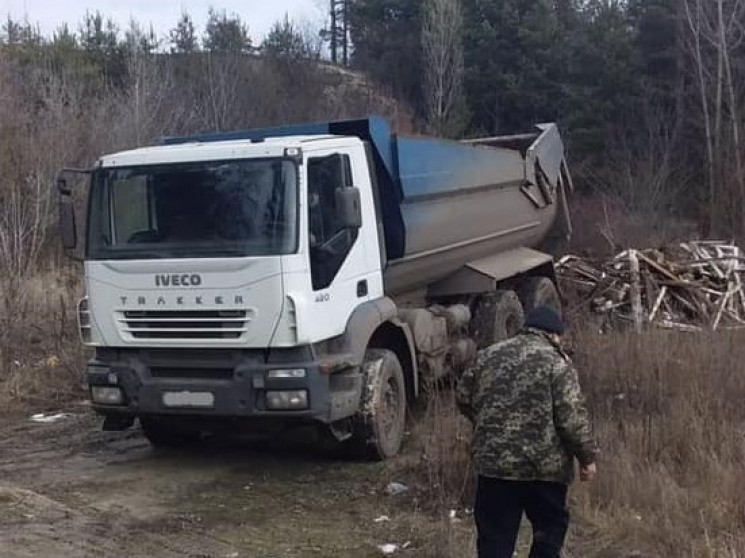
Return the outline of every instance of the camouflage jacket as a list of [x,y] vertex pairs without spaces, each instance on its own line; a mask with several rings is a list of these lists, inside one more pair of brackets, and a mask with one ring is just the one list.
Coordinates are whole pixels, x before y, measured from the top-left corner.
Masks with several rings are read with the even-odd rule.
[[474,449],[477,474],[503,479],[549,481],[569,484],[574,478],[573,457],[577,457],[582,465],[593,462],[597,451],[575,368],[566,354],[540,330],[526,329],[517,336],[492,346],[480,353],[476,363],[463,374],[457,389],[457,400],[460,409],[474,425]]

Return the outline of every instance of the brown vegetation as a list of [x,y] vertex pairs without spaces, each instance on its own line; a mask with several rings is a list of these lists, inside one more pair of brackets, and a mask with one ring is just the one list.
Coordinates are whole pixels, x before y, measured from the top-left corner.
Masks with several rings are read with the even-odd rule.
[[[19,290],[23,300],[11,302],[16,309],[7,321],[11,324],[5,331],[3,348],[8,360],[5,376],[0,375],[0,410],[16,407],[30,406],[36,408],[53,407],[67,402],[73,397],[80,397],[83,392],[82,376],[88,352],[80,342],[78,335],[76,304],[81,295],[80,280],[69,271],[59,270],[25,279]],[[4,293],[0,291],[0,298],[5,297]]]
[[697,238],[700,234],[698,225],[693,221],[661,210],[657,212],[646,212],[637,207],[630,207],[613,195],[600,194],[591,196],[578,195],[572,198],[570,206],[573,228],[572,237],[566,251],[576,254],[597,257],[611,256],[629,247],[635,247],[639,249],[656,248],[679,241]]
[[745,408],[742,404],[745,393],[745,349],[742,332],[698,335],[650,331],[642,335],[622,334],[605,336],[589,333],[576,337],[576,361],[581,371],[603,451],[600,474],[596,483],[575,492],[581,522],[590,527],[584,539],[593,540],[592,528],[598,540],[585,548],[584,555],[615,549],[640,552],[642,556],[737,556],[745,553],[745,494],[740,478],[745,464]]
[[[567,546],[568,556],[637,557],[734,557],[745,555],[745,490],[740,479],[745,466],[745,342],[742,332],[695,335],[677,332],[650,331],[641,335],[616,333],[605,335],[586,331],[573,335],[571,341],[602,451],[598,478],[591,484],[575,484],[571,492],[573,523]],[[414,428],[415,456],[393,465],[392,478],[406,477],[416,491],[415,503],[436,518],[445,518],[449,509],[457,509],[459,518],[472,503],[471,472],[469,454],[469,427],[453,407],[451,396],[445,391]],[[443,519],[440,524],[438,556],[466,557],[473,544],[473,532],[463,530],[459,524]]]

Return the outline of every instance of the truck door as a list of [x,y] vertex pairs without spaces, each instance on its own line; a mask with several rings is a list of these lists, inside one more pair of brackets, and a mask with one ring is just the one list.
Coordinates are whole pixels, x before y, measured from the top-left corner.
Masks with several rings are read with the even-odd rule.
[[[370,188],[354,183],[351,157],[345,153],[330,153],[326,155],[312,155],[307,162],[309,249],[311,281],[317,311],[323,310],[323,317],[313,328],[318,335],[320,327],[329,335],[337,335],[342,332],[348,318],[354,308],[374,295],[380,297],[380,281],[376,279],[380,274],[378,261],[367,258],[366,246],[369,242],[370,222],[373,226],[373,233],[377,234],[374,218],[370,219],[365,216],[375,215]],[[347,228],[343,225],[337,206],[337,189],[360,186],[363,226],[359,228]]]

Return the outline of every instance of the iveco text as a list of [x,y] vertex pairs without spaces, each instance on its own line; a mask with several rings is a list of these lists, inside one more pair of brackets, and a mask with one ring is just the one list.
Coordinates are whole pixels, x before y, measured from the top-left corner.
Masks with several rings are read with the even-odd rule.
[[202,277],[198,274],[160,274],[155,276],[155,282],[156,286],[200,286],[202,283]]

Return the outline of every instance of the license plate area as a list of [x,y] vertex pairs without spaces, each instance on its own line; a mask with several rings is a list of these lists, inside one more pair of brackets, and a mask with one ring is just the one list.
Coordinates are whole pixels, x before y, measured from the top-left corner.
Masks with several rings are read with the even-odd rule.
[[162,394],[162,402],[164,407],[171,408],[185,408],[208,409],[213,409],[215,405],[215,398],[214,393],[207,391],[196,391],[183,390],[179,391],[167,391]]

